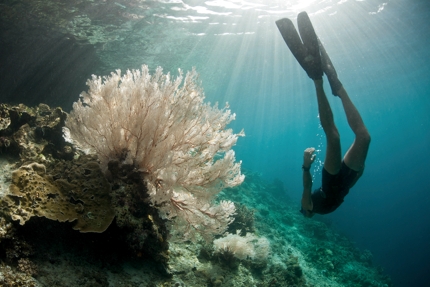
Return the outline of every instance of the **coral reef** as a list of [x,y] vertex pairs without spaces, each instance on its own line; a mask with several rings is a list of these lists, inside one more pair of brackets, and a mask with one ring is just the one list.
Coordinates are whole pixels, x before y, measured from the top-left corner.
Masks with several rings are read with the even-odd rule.
[[[66,169],[67,163],[57,162],[52,170],[52,174],[46,174],[46,168],[43,164],[33,163],[22,166],[12,173],[12,181],[10,185],[10,192],[2,201],[4,211],[9,213],[13,220],[19,220],[22,225],[33,216],[41,216],[62,222],[69,221],[76,221],[74,228],[83,232],[103,232],[112,222],[114,214],[111,204],[110,187],[96,162],[87,162],[82,157]],[[57,175],[56,170],[62,173]]]
[[[9,222],[4,218],[0,216],[0,247],[1,253],[4,253],[4,257],[1,258],[0,269],[0,286],[23,287],[41,286],[32,276],[37,275],[37,266],[28,258],[34,254],[32,246],[20,236],[17,233],[11,222]],[[11,265],[6,265],[5,261]],[[16,265],[16,268],[12,267]]]
[[1,264],[0,267],[0,285],[4,287],[37,287],[42,286],[33,278],[29,275],[28,274],[14,271],[10,266],[5,265]]
[[[271,255],[266,268],[262,271],[264,284],[258,286],[360,286],[392,286],[390,279],[367,261],[356,260],[361,257],[369,258],[368,253],[358,250],[349,240],[333,231],[323,222],[316,219],[309,220],[301,215],[298,211],[298,203],[292,203],[287,194],[266,192],[274,189],[274,185],[266,182],[258,174],[246,171],[246,181],[240,186],[235,188],[240,190],[230,194],[235,195],[234,201],[239,201],[251,208],[258,210],[270,210],[270,212],[257,212],[255,220],[255,227],[259,234],[263,234],[271,241]],[[265,197],[263,202],[261,195]]]
[[215,253],[220,253],[222,257],[227,258],[229,260],[233,257],[242,260],[249,259],[259,261],[264,261],[268,258],[270,251],[270,243],[266,238],[262,237],[258,237],[251,233],[247,233],[246,236],[241,236],[238,234],[227,234],[227,235],[221,238],[214,240],[214,247]]
[[1,125],[0,126],[0,150],[3,152],[13,156],[20,156],[24,161],[51,160],[45,156],[56,158],[70,159],[73,155],[71,145],[65,142],[62,136],[62,130],[67,114],[59,108],[52,109],[48,106],[40,103],[37,107],[31,108],[21,104],[16,106],[10,106],[6,104],[0,104]]
[[247,208],[247,206],[243,204],[237,203],[235,203],[236,208],[236,212],[234,216],[234,220],[229,226],[227,232],[230,233],[234,234],[238,231],[240,231],[240,235],[246,235],[246,233],[251,233],[255,232],[254,219],[255,221],[254,214],[254,210]]
[[[40,121],[35,120],[43,114],[52,115],[56,109],[46,110],[46,106],[30,108],[22,106],[7,107],[7,111],[20,110],[23,116],[19,122],[15,119],[3,120],[5,129],[0,130],[0,135],[11,141],[8,147],[2,147],[0,181],[0,286],[92,286],[149,286],[153,287],[172,286],[216,286],[239,287],[258,286],[379,287],[392,286],[390,280],[380,268],[373,266],[371,252],[358,250],[349,240],[330,229],[327,224],[317,219],[308,220],[298,212],[297,203],[292,203],[279,182],[267,183],[257,174],[246,171],[246,180],[232,192],[221,192],[216,200],[237,202],[236,222],[230,225],[231,234],[224,237],[218,236],[214,245],[202,239],[195,241],[173,240],[164,220],[152,203],[142,174],[134,165],[116,161],[109,162],[105,174],[101,171],[94,156],[85,155],[71,145],[63,142],[57,133],[36,133]],[[48,206],[40,203],[31,187],[36,181],[46,187],[51,187],[40,202],[48,201],[49,197],[58,198],[58,204],[77,211],[77,220],[63,222],[43,215],[36,207]],[[99,194],[106,197],[103,208],[111,208],[115,218],[103,233],[89,232],[84,233],[72,229],[78,225],[93,229],[97,226],[86,225],[83,216],[91,210],[94,219],[100,215],[97,210],[102,207],[86,194]],[[235,248],[233,235],[247,248],[242,254],[231,252]],[[29,214],[19,213],[20,205]],[[64,147],[70,147],[70,153],[64,153]],[[26,221],[24,225],[19,224],[20,220]],[[60,201],[61,196],[68,200]],[[245,236],[252,231],[253,235]],[[267,248],[270,244],[270,254]]]
[[0,242],[4,239],[8,239],[12,238],[14,234],[14,230],[12,224],[13,223],[8,222],[2,217],[0,217]]
[[15,235],[11,240],[8,240],[3,244],[7,261],[11,263],[15,263],[15,262],[25,258],[26,259],[35,253],[31,245],[24,239],[20,236]]
[[161,219],[156,209],[150,203],[149,197],[146,186],[142,180],[141,175],[132,165],[120,165],[119,162],[109,162],[110,183],[112,186],[112,200],[117,226],[121,228],[122,233],[126,233],[126,243],[133,253],[140,257],[144,253],[148,254],[157,261],[166,263],[168,260],[168,231],[164,220]]
[[73,109],[66,121],[66,139],[88,153],[94,153],[98,156],[102,169],[107,172],[110,161],[118,161],[120,165],[131,165],[140,172],[147,189],[151,203],[157,208],[161,217],[168,220],[174,227],[170,230],[179,231],[182,237],[195,238],[195,232],[208,239],[224,232],[232,221],[235,208],[233,203],[225,200],[215,203],[213,199],[224,188],[236,186],[243,182],[244,177],[240,171],[241,162],[235,162],[234,152],[231,148],[244,133],[234,134],[232,130],[225,127],[236,117],[230,111],[227,106],[223,109],[204,103],[203,92],[197,81],[197,74],[194,69],[183,76],[181,70],[178,77],[174,80],[159,67],[152,76],[149,72],[148,67],[144,65],[141,70],[129,70],[122,76],[119,70],[104,78],[94,76],[88,81],[89,91],[81,94],[81,99],[73,104]]
[[275,287],[280,286],[278,287],[289,286],[307,286],[305,278],[302,267],[300,265],[296,256],[293,255],[288,258],[286,262],[285,261],[286,266],[274,265],[268,270],[266,270],[262,273],[269,278],[267,286]]
[[[110,226],[116,214],[118,224],[128,239],[124,241],[135,254],[147,253],[162,262],[167,262],[167,233],[165,225],[147,199],[147,193],[140,176],[136,171],[130,173],[126,166],[118,167],[111,164],[109,182],[102,172],[96,158],[76,151],[72,145],[65,142],[62,136],[65,113],[57,108],[52,109],[42,104],[35,108],[30,108],[23,105],[13,106],[2,104],[0,108],[3,123],[0,136],[11,143],[7,146],[2,146],[3,155],[9,157],[10,164],[2,158],[4,176],[0,179],[0,205],[2,213],[0,239],[11,237],[12,224],[4,219],[17,220],[22,226],[33,217],[43,217],[61,222],[73,222],[73,228],[82,232],[103,232]],[[8,248],[8,254],[14,249]]]
[[21,272],[30,276],[33,276],[37,274],[38,270],[37,271],[37,266],[27,258],[22,258],[18,260],[18,264],[17,269]]

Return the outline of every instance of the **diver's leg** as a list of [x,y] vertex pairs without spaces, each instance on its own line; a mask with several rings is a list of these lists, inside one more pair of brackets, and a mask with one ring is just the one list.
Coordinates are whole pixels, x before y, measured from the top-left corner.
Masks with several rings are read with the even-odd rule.
[[339,172],[341,164],[341,152],[340,139],[339,134],[334,122],[333,115],[332,111],[324,91],[323,88],[323,80],[314,80],[317,95],[319,114],[321,124],[326,135],[327,142],[327,146],[326,155],[324,163],[324,167],[328,173],[332,174],[336,174]]
[[371,138],[369,133],[358,111],[350,99],[346,91],[343,87],[340,87],[337,93],[341,99],[347,119],[349,125],[355,135],[355,139],[353,143],[349,149],[346,153],[344,157],[344,161],[347,166],[353,170],[360,172],[362,172],[364,168],[365,161],[366,159]]

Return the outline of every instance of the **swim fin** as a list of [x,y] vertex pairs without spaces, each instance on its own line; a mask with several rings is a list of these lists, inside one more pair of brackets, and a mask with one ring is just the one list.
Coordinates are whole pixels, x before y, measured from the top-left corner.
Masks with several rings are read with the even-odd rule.
[[327,76],[332,92],[333,95],[338,96],[338,92],[342,85],[338,78],[337,73],[325,49],[320,40],[318,39],[320,53],[321,55],[322,68],[324,72]]
[[312,71],[313,71],[314,77],[310,77],[313,79],[322,79],[323,72],[318,42],[318,38],[314,30],[313,26],[307,13],[305,12],[300,12],[297,19],[299,32],[303,42],[308,54],[306,59],[310,66]]
[[298,16],[298,24],[300,35],[298,33],[290,19],[284,18],[275,22],[283,38],[290,50],[304,70],[305,70],[309,77],[315,80],[322,79],[323,72],[322,70],[321,59],[319,51],[318,39],[308,16],[306,12],[301,12]]

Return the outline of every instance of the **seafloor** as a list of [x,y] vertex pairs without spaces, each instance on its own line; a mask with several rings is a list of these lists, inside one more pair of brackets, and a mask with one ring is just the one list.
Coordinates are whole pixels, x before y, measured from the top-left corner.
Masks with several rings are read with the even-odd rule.
[[[246,179],[243,184],[236,188],[224,190],[218,198],[233,200],[237,207],[236,220],[230,225],[229,233],[240,229],[244,233],[251,232],[270,241],[271,251],[267,261],[261,262],[235,259],[227,254],[214,254],[213,245],[202,240],[197,243],[186,241],[171,241],[163,232],[163,224],[154,213],[134,211],[132,220],[144,223],[125,224],[131,217],[126,217],[121,210],[115,209],[116,217],[107,229],[99,226],[87,226],[91,213],[86,213],[87,221],[79,222],[82,218],[69,223],[64,213],[56,220],[52,220],[54,211],[38,211],[33,205],[34,216],[30,217],[17,205],[22,204],[35,193],[42,203],[44,196],[33,190],[12,190],[11,185],[18,186],[17,174],[31,165],[36,173],[41,172],[33,167],[42,165],[47,169],[42,172],[50,175],[45,180],[69,181],[76,185],[76,178],[83,176],[83,181],[87,181],[95,167],[69,154],[74,150],[62,140],[61,128],[67,115],[60,108],[52,109],[45,105],[29,108],[22,105],[14,107],[2,104],[0,114],[0,212],[0,286],[65,286],[69,287],[126,286],[140,287],[145,286],[275,286],[284,287],[302,286],[335,287],[339,286],[370,287],[392,286],[390,279],[381,268],[373,265],[371,252],[357,249],[348,239],[332,230],[327,222],[304,218],[298,211],[298,203],[291,201],[281,181],[267,182],[258,174],[245,170]],[[110,178],[111,199],[122,203],[123,209],[137,207],[127,202],[130,198],[115,192],[114,186],[122,185],[133,186],[131,177],[121,183]],[[84,196],[73,195],[65,202],[79,210],[93,207],[87,204]],[[47,197],[61,204],[61,194],[47,193]],[[74,177],[72,172],[76,166],[86,166],[81,175]],[[145,240],[138,239],[144,234]]]

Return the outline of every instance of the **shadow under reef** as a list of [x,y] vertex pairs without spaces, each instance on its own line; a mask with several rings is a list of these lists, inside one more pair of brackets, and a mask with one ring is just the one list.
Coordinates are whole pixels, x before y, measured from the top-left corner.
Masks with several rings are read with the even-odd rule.
[[[135,253],[126,245],[127,238],[114,221],[104,233],[81,233],[72,229],[73,223],[62,223],[38,217],[33,217],[22,227],[14,222],[16,231],[12,239],[1,241],[0,248],[0,259],[7,264],[14,266],[20,271],[34,277],[43,286],[79,286],[83,287],[114,286],[155,286],[164,281],[170,281],[171,275],[167,274],[162,263],[155,261],[150,255],[139,252]],[[141,276],[131,276],[130,272],[140,272]]]

